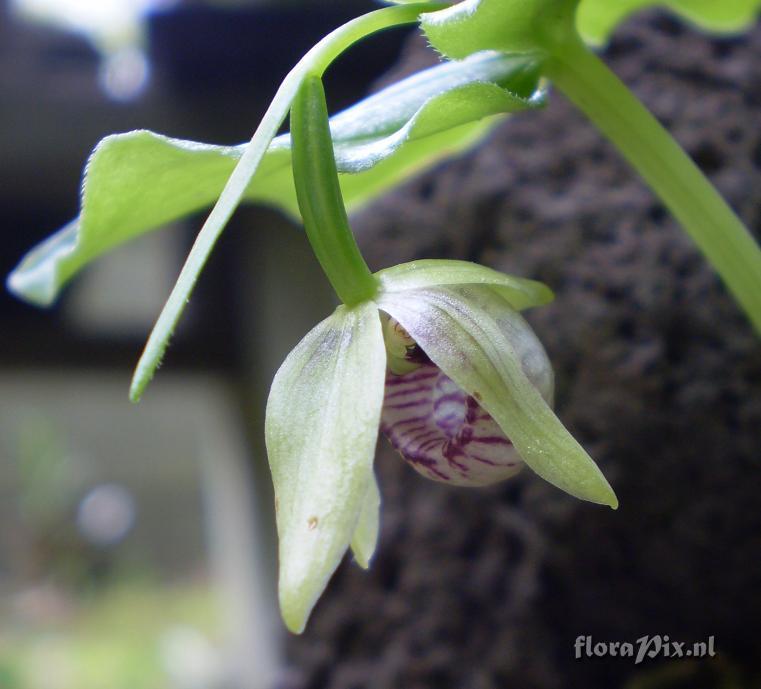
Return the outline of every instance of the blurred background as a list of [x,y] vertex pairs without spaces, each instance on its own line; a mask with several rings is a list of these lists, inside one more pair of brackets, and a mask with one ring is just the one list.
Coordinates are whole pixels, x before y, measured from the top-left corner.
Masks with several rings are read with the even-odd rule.
[[[262,689],[272,687],[281,666],[282,626],[276,609],[274,529],[271,490],[260,427],[269,382],[284,353],[332,306],[332,296],[319,277],[302,236],[280,216],[264,209],[245,209],[230,224],[175,338],[167,367],[142,404],[130,407],[126,396],[131,370],[203,218],[197,217],[139,241],[97,263],[51,310],[39,311],[0,292],[0,681],[1,689]],[[3,241],[0,274],[5,275],[31,246],[76,215],[82,167],[95,144],[107,134],[141,128],[200,141],[234,144],[249,138],[282,77],[310,46],[338,24],[377,5],[359,0],[340,2],[129,0],[0,0],[0,229]],[[329,89],[334,109],[356,100],[395,58],[405,35],[400,31],[367,43],[331,72]]]
[[[544,111],[510,118],[475,151],[437,167],[355,215],[354,226],[372,269],[420,257],[462,258],[545,281],[556,291],[556,302],[528,315],[556,368],[558,414],[611,478],[622,503],[617,513],[576,501],[528,473],[483,491],[456,490],[422,480],[381,441],[376,465],[384,501],[381,542],[370,573],[347,561],[340,567],[301,638],[285,635],[276,608],[273,506],[262,432],[264,404],[273,372],[304,333],[333,308],[333,298],[298,228],[271,209],[239,209],[211,258],[158,375],[137,407],[126,401],[133,366],[204,215],[147,236],[97,261],[72,283],[54,309],[39,311],[0,291],[0,689],[644,689],[752,689],[761,686],[761,352],[756,335],[676,223],[600,135],[557,93]],[[378,5],[368,1],[0,0],[0,274],[7,275],[26,250],[77,215],[81,170],[93,146],[106,134],[142,127],[186,139],[233,145],[249,138],[282,76],[308,47],[343,20]],[[757,235],[761,232],[761,27],[732,37],[708,37],[662,10],[635,16],[617,31],[604,58],[670,129]],[[437,59],[407,30],[371,39],[331,67],[326,88],[333,112],[355,100],[399,59],[396,76]],[[686,661],[660,657],[636,666],[619,658],[574,659],[574,640],[629,641],[658,633],[689,644],[715,636],[716,657]]]

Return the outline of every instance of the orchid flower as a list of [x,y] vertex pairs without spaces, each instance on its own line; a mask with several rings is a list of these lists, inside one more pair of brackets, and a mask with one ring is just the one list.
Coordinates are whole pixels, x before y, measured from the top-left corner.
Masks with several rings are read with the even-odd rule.
[[340,193],[321,79],[307,78],[293,102],[291,114],[294,182],[307,235],[321,264],[343,304],[309,333],[287,357],[274,378],[266,410],[265,437],[275,490],[279,546],[279,596],[282,615],[290,631],[301,632],[312,609],[349,546],[360,565],[367,568],[378,538],[380,494],[372,471],[378,432],[381,427],[408,462],[426,476],[457,485],[484,485],[513,476],[524,462],[544,479],[578,498],[617,508],[615,493],[593,461],[552,412],[553,374],[545,351],[518,311],[549,302],[553,293],[541,283],[508,275],[464,261],[422,260],[370,273],[351,233]]
[[[348,202],[358,204],[448,151],[460,150],[485,133],[498,115],[542,106],[547,78],[579,106],[643,176],[698,244],[761,333],[761,251],[741,222],[672,138],[585,44],[583,38],[601,40],[620,17],[650,0],[614,4],[601,0],[464,0],[456,3],[385,0],[393,5],[354,19],[322,39],[288,73],[247,146],[229,148],[183,142],[140,131],[103,140],[88,165],[80,217],[31,252],[8,279],[9,288],[34,303],[48,304],[68,279],[93,257],[160,224],[218,199],[201,230],[138,363],[129,396],[137,402],[154,373],[196,281],[227,220],[243,198],[275,203],[302,220],[311,246],[342,304],[299,343],[275,375],[267,407],[265,435],[275,490],[280,562],[279,593],[282,614],[288,628],[299,633],[328,581],[349,547],[360,565],[367,568],[378,539],[380,494],[372,468],[380,429],[407,462],[423,476],[456,486],[483,486],[512,477],[524,464],[545,480],[577,498],[617,508],[617,497],[599,469],[553,413],[553,370],[541,344],[519,312],[551,301],[552,293],[545,285],[463,261],[420,260],[371,273],[352,235],[337,174],[334,141],[339,152]],[[335,117],[331,136],[321,77],[331,62],[354,43],[382,29],[418,22],[432,47],[451,61],[411,77]],[[714,3],[669,0],[669,6],[712,27],[731,29],[754,17],[760,0]],[[274,137],[290,108],[291,136]]]

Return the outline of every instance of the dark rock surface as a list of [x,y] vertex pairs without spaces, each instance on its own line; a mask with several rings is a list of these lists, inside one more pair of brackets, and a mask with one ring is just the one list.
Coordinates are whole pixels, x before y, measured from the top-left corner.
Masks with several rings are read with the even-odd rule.
[[[545,112],[517,117],[499,127],[477,151],[444,165],[364,211],[356,223],[369,259],[375,268],[420,257],[462,257],[547,282],[558,293],[555,303],[528,315],[556,367],[559,415],[600,464],[618,492],[622,507],[617,512],[575,501],[526,471],[516,479],[487,490],[454,489],[421,479],[381,441],[377,467],[384,499],[382,541],[369,574],[346,562],[335,576],[303,636],[289,640],[292,675],[284,684],[301,689],[558,689],[576,687],[761,687],[761,348],[750,327],[684,233],[618,155],[562,96],[554,94]],[[648,13],[620,29],[605,58],[684,145],[758,236],[761,227],[761,29],[738,38],[708,39],[662,14]],[[643,634],[665,634],[690,643],[714,636],[718,656],[702,663],[659,658],[636,666],[630,658],[574,660],[574,639],[589,634],[596,640],[634,641]]]

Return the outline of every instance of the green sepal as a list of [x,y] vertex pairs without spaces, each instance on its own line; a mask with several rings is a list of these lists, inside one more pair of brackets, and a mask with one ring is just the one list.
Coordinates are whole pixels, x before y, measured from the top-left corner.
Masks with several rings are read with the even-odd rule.
[[425,259],[397,265],[380,271],[375,274],[384,292],[391,293],[422,288],[464,285],[483,285],[488,286],[498,293],[516,310],[522,310],[536,306],[544,305],[552,301],[554,297],[552,290],[541,282],[505,274],[484,266],[469,261],[441,259]]
[[274,378],[266,410],[265,438],[275,491],[279,549],[279,597],[282,616],[288,628],[295,633],[301,632],[313,607],[360,527],[361,531],[357,539],[359,556],[368,561],[371,551],[368,525],[360,520],[373,478],[372,467],[384,393],[385,353],[377,306],[370,301],[352,308],[342,306],[312,330],[288,356]]
[[509,307],[487,288],[472,286],[457,288],[424,288],[396,293],[380,292],[377,305],[399,321],[435,364],[461,388],[474,398],[495,420],[529,467],[550,483],[578,498],[617,508],[618,502],[614,492],[596,464],[563,425],[526,376],[512,346],[495,319],[501,310]]

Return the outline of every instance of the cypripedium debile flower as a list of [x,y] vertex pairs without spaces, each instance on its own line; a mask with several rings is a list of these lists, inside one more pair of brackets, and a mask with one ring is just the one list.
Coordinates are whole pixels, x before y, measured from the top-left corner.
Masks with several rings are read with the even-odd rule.
[[544,284],[507,275],[466,261],[426,260],[400,265],[371,275],[352,237],[340,196],[321,80],[308,78],[292,106],[293,168],[299,205],[307,234],[319,261],[344,304],[312,330],[288,356],[274,378],[266,411],[265,436],[275,490],[279,548],[279,597],[283,617],[290,631],[301,632],[313,607],[349,547],[360,565],[367,568],[378,537],[380,496],[373,471],[376,442],[381,427],[405,459],[423,475],[454,485],[479,486],[510,478],[524,463],[546,480],[578,498],[615,507],[618,500],[600,470],[552,412],[553,375],[545,350],[518,311],[549,302],[553,294]]
[[[379,501],[372,468],[378,431],[381,426],[399,451],[421,474],[455,485],[486,485],[513,476],[524,462],[550,482],[579,498],[616,507],[616,496],[593,461],[565,429],[551,410],[553,376],[545,351],[517,309],[546,302],[550,295],[545,286],[460,261],[421,261],[381,271],[376,297],[352,307],[342,306],[310,332],[289,355],[274,379],[267,409],[266,439],[276,492],[280,550],[280,602],[285,622],[294,632],[302,630],[309,613],[350,544],[359,563],[366,567],[376,545]],[[390,319],[404,330],[395,343],[392,335],[388,354],[383,336]],[[388,368],[400,359],[416,367],[398,375]],[[420,350],[399,358],[398,342]]]
[[[547,303],[553,297],[546,286],[462,261],[418,261],[371,274],[350,231],[336,169],[332,138],[340,143],[343,171],[364,177],[345,186],[355,203],[366,199],[444,152],[468,145],[486,131],[488,117],[540,106],[548,77],[613,141],[693,237],[761,332],[761,251],[742,223],[664,129],[586,46],[576,29],[600,41],[624,13],[648,0],[619,3],[571,0],[464,0],[456,3],[387,1],[396,5],[355,18],[321,40],[287,75],[247,146],[213,147],[175,140],[140,131],[103,140],[91,158],[79,218],[31,252],[9,278],[8,287],[34,302],[48,305],[62,285],[93,257],[153,227],[205,205],[222,189],[141,355],[129,395],[136,402],[155,371],[201,269],[233,210],[244,197],[278,204],[294,213],[292,188],[287,179],[287,161],[291,160],[298,207],[308,239],[343,305],[310,332],[284,362],[273,383],[266,416],[266,438],[275,489],[280,549],[280,602],[287,627],[298,632],[348,547],[366,568],[378,539],[380,495],[372,469],[378,430],[382,430],[408,463],[422,475],[451,485],[480,486],[508,479],[525,464],[546,480],[578,498],[617,507],[616,497],[598,468],[552,412],[553,374],[546,352],[518,311]],[[353,43],[377,31],[418,21],[431,46],[453,62],[414,76],[336,117],[331,133],[320,77],[329,64]],[[735,28],[752,19],[757,2],[701,3],[673,0],[668,5],[714,28]],[[274,136],[290,107],[292,138]],[[167,201],[165,185],[182,192]]]

